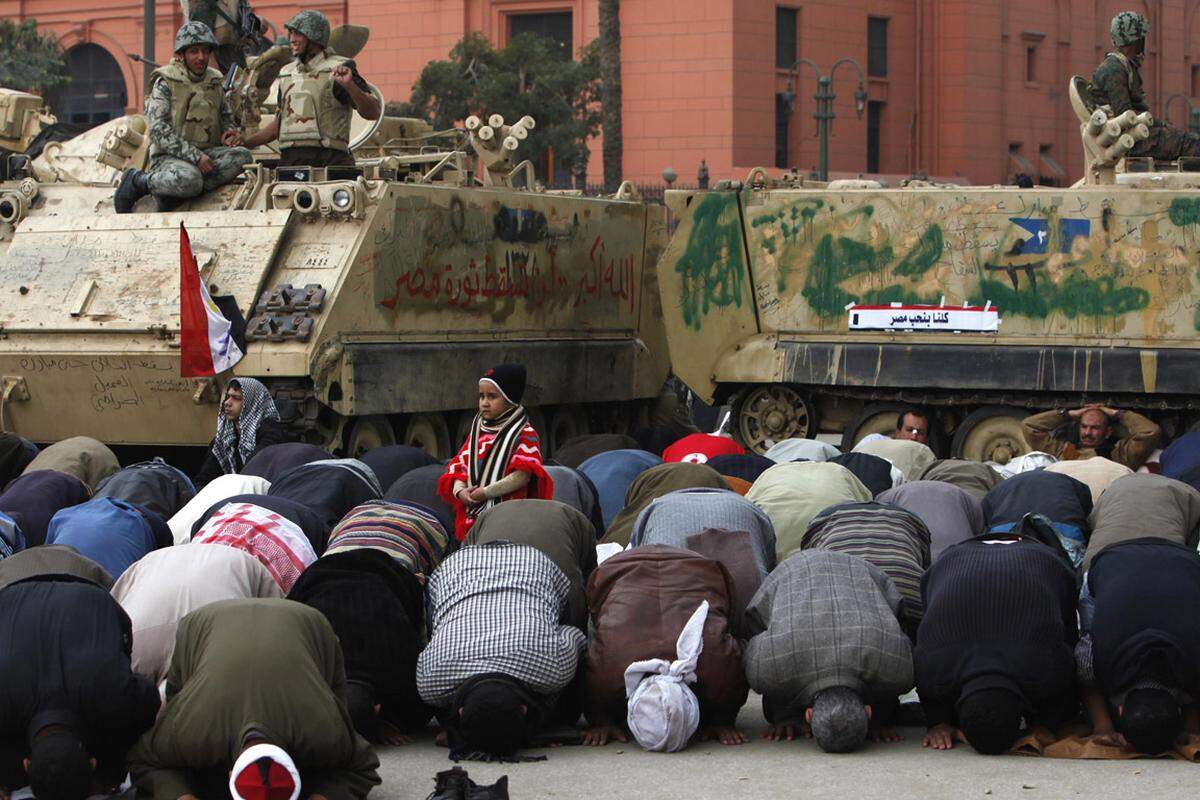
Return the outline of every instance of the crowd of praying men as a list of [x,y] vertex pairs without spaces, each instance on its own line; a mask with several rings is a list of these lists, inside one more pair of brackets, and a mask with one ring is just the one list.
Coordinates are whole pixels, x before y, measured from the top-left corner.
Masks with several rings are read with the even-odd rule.
[[[455,760],[521,761],[549,743],[602,746],[614,739],[673,753],[704,737],[734,746],[748,741],[737,721],[751,691],[761,695],[768,740],[811,739],[831,754],[898,740],[898,725],[924,724],[924,745],[939,751],[962,743],[985,755],[1073,744],[1111,754],[1195,754],[1200,747],[1200,622],[1190,610],[1200,606],[1200,434],[1186,434],[1161,451],[1157,426],[1132,413],[1097,407],[1050,413],[1062,423],[1044,436],[1045,413],[1026,422],[1045,449],[1001,466],[937,457],[928,445],[931,420],[916,408],[900,414],[893,434],[868,436],[847,453],[815,439],[784,440],[759,457],[721,435],[657,436],[660,453],[623,434],[592,435],[568,442],[544,463],[554,499],[505,499],[480,512],[461,542],[454,537],[455,510],[437,486],[448,467],[415,448],[390,445],[351,459],[270,437],[201,486],[161,458],[122,467],[109,447],[82,436],[39,449],[11,433],[0,439],[0,797],[29,784],[39,800],[77,799],[116,792],[129,777],[140,796],[157,798],[359,798],[381,782],[374,748],[434,735]],[[241,420],[239,436],[273,422],[256,382],[241,378],[221,417]]]

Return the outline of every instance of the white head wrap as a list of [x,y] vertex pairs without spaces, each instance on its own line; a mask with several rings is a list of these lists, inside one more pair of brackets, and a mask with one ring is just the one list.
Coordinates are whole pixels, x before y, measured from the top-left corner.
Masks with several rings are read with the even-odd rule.
[[1058,462],[1055,456],[1039,451],[1034,451],[1013,459],[1006,464],[995,469],[1006,479],[1022,473],[1045,468]]
[[787,463],[800,459],[823,462],[835,457],[840,454],[839,450],[831,444],[817,440],[811,439],[790,438],[777,442],[766,451],[765,457],[777,463]]
[[703,631],[709,608],[708,601],[703,601],[685,625],[677,641],[677,660],[670,663],[660,658],[632,663],[624,672],[628,705],[628,726],[636,741],[646,750],[671,752],[682,751],[698,728],[700,716],[699,702],[695,695],[685,684],[696,682],[695,670],[703,645]]
[[241,795],[237,792],[236,781],[237,777],[247,768],[260,759],[266,757],[283,767],[292,777],[294,787],[289,800],[298,800],[301,790],[301,778],[295,763],[285,750],[275,745],[264,743],[260,743],[252,746],[243,751],[235,762],[229,778],[229,795],[236,800],[241,800]]

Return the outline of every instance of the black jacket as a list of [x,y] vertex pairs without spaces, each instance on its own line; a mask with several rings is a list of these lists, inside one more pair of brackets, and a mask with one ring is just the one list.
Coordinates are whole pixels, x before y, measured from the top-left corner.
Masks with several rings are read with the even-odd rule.
[[1074,676],[1074,646],[1078,638],[1076,611],[1077,584],[1074,573],[1060,555],[1046,545],[1027,539],[1005,544],[986,544],[982,537],[949,547],[924,575],[922,586],[925,614],[918,631],[914,657],[917,685],[930,725],[953,721],[953,708],[965,690],[1001,685],[1023,694],[1030,716],[1036,720],[1057,713],[1063,697],[1072,696]]
[[[286,428],[281,422],[271,419],[267,419],[262,422],[258,430],[255,442],[255,450],[251,457],[269,446],[291,441]],[[194,479],[194,483],[198,489],[225,473],[220,463],[213,452],[212,446],[215,442],[215,438],[210,444],[205,460]],[[240,473],[244,466],[239,453],[234,453],[236,472]]]
[[97,774],[118,782],[125,773],[125,752],[154,724],[160,697],[152,681],[131,671],[130,658],[132,635],[130,619],[108,592],[89,582],[62,576],[28,579],[0,590],[0,785],[9,792],[29,783],[21,761],[28,756],[30,739],[46,725],[61,724],[74,727],[97,762]]

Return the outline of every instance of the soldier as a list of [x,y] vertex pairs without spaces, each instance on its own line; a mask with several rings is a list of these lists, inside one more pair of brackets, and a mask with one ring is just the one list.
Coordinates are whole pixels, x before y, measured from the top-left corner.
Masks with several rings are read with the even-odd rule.
[[181,202],[231,182],[251,158],[249,150],[241,146],[241,138],[222,93],[222,75],[207,65],[217,41],[206,24],[193,21],[184,24],[177,33],[174,60],[153,73],[153,83],[146,107],[151,142],[149,170],[145,172],[131,168],[126,170],[114,196],[114,206],[117,213],[129,213],[137,201],[148,193],[154,195],[159,211],[169,211]]
[[377,119],[382,111],[380,102],[371,92],[369,84],[358,74],[353,61],[327,52],[330,30],[327,18],[319,10],[303,10],[286,23],[289,45],[296,60],[284,67],[279,76],[278,114],[261,129],[245,138],[246,146],[255,147],[277,139],[280,152],[279,166],[353,166],[354,162],[349,150],[351,107],[367,120]]
[[[1108,105],[1115,117],[1130,109],[1138,113],[1149,111],[1139,70],[1144,57],[1146,36],[1149,30],[1149,22],[1140,14],[1130,11],[1117,13],[1111,24],[1111,38],[1117,50],[1108,53],[1105,59],[1094,72],[1092,84],[1092,101],[1098,105]],[[1184,157],[1200,157],[1200,136],[1179,129],[1165,122],[1155,119],[1150,128],[1150,136],[1136,144],[1128,155],[1139,157],[1150,157],[1160,160],[1172,160]]]

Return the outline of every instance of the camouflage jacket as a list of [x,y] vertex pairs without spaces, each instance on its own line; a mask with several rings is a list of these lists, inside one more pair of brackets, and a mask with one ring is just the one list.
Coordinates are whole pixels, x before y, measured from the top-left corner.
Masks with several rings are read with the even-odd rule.
[[1114,115],[1118,115],[1129,109],[1139,113],[1149,111],[1139,70],[1128,58],[1118,52],[1110,52],[1094,72],[1092,82],[1092,99],[1098,105],[1109,105]]
[[[183,139],[175,129],[172,120],[172,104],[170,82],[160,79],[155,81],[145,105],[145,110],[151,142],[156,146],[157,156],[170,156],[181,159],[196,165],[203,154],[201,150]],[[238,128],[234,117],[223,96],[220,109],[220,127],[222,132]]]

